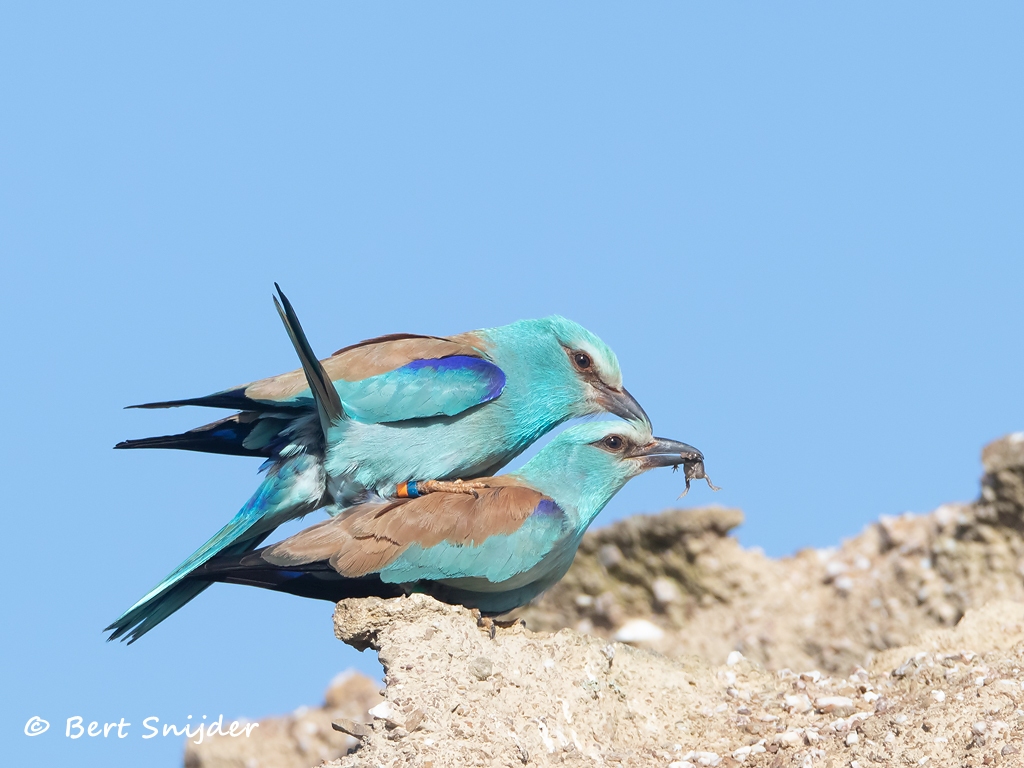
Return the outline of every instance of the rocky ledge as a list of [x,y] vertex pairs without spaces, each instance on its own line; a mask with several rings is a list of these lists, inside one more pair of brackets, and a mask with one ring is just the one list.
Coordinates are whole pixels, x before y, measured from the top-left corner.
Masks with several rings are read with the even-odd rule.
[[[738,511],[711,508],[637,517],[588,534],[573,567],[563,582],[522,613],[531,631],[519,623],[490,632],[472,612],[421,597],[340,602],[335,615],[336,634],[348,644],[377,649],[386,672],[384,700],[367,711],[354,702],[344,714],[334,705],[267,722],[280,738],[243,756],[233,754],[215,738],[186,752],[190,766],[312,766],[335,756],[334,766],[516,766],[567,763],[631,766],[736,766],[1024,765],[1024,435],[1017,434],[986,447],[981,497],[974,503],[946,505],[928,515],[884,518],[836,549],[806,551],[777,561],[743,548],[727,533],[743,519]],[[327,738],[326,722],[341,730]]]

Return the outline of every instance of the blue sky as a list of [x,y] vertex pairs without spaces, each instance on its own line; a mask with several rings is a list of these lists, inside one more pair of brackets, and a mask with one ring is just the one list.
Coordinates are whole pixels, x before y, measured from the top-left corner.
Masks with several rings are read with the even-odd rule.
[[[257,462],[230,457],[110,450],[116,441],[195,426],[207,411],[124,412],[127,403],[201,394],[296,367],[294,355],[270,301],[273,280],[286,288],[318,352],[387,332],[451,333],[556,312],[597,331],[618,352],[627,385],[649,411],[658,433],[699,446],[721,493],[697,484],[685,503],[740,506],[748,516],[739,538],[774,555],[835,543],[877,517],[975,497],[983,444],[1022,425],[1021,364],[1024,215],[1023,9],[1016,4],[646,4],[304,4],[301,8],[255,4],[30,4],[4,7],[0,21],[0,270],[2,278],[5,510],[2,748],[12,765],[64,759],[83,766],[179,764],[179,739],[140,740],[142,717],[263,716],[317,702],[330,677],[351,664],[376,675],[376,661],[333,640],[330,605],[236,587],[216,586],[132,648],[106,643],[100,630],[216,530],[255,488]],[[636,479],[597,521],[674,506],[681,476],[662,471]],[[136,723],[125,740],[64,738],[64,720],[71,716]],[[34,714],[53,723],[49,732],[31,739],[21,729]]]

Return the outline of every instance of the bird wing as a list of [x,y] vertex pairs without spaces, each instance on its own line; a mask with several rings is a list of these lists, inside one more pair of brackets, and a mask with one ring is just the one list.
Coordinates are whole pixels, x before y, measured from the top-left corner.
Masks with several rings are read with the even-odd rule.
[[[499,397],[504,387],[506,374],[485,356],[486,344],[471,333],[449,338],[397,334],[368,340],[338,351],[320,362],[320,367],[341,396],[346,413],[363,421],[389,422],[434,416],[450,416]],[[138,408],[163,408],[190,405],[226,408],[243,411],[269,412],[311,407],[313,400],[307,375],[302,368],[294,371],[196,398],[155,402],[134,406]]]
[[337,386],[342,398],[346,413],[359,420],[372,423],[397,422],[412,419],[439,416],[454,416],[472,407],[496,399],[503,391],[506,381],[503,371],[492,362],[475,356],[456,355],[432,359],[418,359],[391,371],[356,382],[338,382]]
[[340,575],[354,578],[377,573],[385,583],[396,583],[463,578],[483,578],[497,584],[536,566],[571,527],[564,511],[549,497],[524,485],[500,485],[478,491],[478,495],[437,493],[413,499],[355,506],[343,515],[310,528],[263,551],[260,556],[269,563],[282,566],[297,566],[327,560]]

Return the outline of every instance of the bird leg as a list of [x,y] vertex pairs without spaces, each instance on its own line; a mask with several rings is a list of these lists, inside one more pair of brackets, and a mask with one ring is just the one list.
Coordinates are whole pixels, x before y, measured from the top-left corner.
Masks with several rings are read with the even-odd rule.
[[477,491],[491,487],[485,483],[477,481],[465,481],[458,479],[453,481],[427,480],[404,483],[399,484],[396,490],[396,495],[400,498],[413,498],[431,493],[449,493],[468,494],[478,497]]

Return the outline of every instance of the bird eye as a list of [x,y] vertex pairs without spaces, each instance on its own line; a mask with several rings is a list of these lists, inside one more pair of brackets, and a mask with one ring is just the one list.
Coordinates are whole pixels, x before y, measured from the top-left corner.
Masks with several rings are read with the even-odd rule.
[[623,438],[618,435],[608,435],[603,442],[605,447],[612,451],[617,451],[621,450],[624,444]]
[[592,368],[592,359],[588,354],[581,352],[574,352],[572,355],[573,361],[576,367],[580,370],[586,370]]

